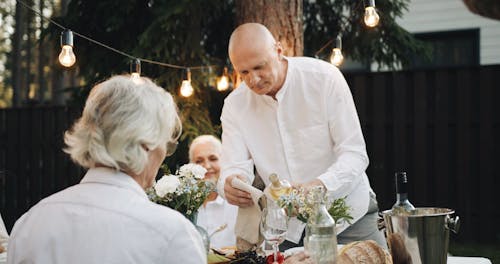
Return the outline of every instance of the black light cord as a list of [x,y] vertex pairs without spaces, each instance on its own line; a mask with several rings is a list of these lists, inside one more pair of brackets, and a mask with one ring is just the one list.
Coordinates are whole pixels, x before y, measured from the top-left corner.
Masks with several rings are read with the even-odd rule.
[[[141,61],[165,67],[173,68],[178,69],[200,69],[216,67],[217,65],[193,66],[183,66],[156,61],[148,59],[136,57],[124,52],[98,41],[79,33],[75,31],[72,31],[74,35],[82,38],[92,43],[93,43],[127,57],[131,59],[137,59]],[[57,26],[63,30],[67,29],[66,27],[50,18],[44,16],[40,11],[33,8],[21,0],[15,0],[26,8],[38,15],[45,20]]]

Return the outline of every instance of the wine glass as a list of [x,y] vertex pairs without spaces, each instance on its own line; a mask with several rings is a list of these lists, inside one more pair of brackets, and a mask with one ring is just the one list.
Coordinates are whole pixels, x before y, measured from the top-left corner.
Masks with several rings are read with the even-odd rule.
[[277,263],[278,259],[278,246],[285,240],[285,236],[287,231],[288,223],[288,217],[284,209],[276,206],[277,207],[267,207],[263,209],[261,217],[260,225],[260,229],[261,233],[266,241],[272,245],[274,262],[272,263]]

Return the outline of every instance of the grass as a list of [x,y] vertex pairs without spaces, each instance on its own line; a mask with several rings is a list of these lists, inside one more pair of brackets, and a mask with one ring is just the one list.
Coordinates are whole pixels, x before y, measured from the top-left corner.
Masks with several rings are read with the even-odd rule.
[[483,257],[487,258],[491,260],[492,264],[500,264],[500,244],[486,244],[467,242],[454,242],[450,241],[449,250],[449,254],[457,256]]

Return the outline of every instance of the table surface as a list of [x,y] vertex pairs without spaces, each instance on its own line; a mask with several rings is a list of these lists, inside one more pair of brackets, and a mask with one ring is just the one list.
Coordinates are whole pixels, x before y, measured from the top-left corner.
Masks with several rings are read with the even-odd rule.
[[447,264],[490,264],[492,263],[489,259],[481,257],[465,257],[453,256],[449,256],[448,259]]
[[[492,263],[489,259],[482,257],[473,257],[453,256],[448,256],[447,263],[448,264],[492,264]],[[294,248],[290,248],[284,252],[285,256],[288,256],[294,254],[298,252],[303,251],[303,247],[298,247]],[[339,245],[339,248],[343,246],[344,245]]]

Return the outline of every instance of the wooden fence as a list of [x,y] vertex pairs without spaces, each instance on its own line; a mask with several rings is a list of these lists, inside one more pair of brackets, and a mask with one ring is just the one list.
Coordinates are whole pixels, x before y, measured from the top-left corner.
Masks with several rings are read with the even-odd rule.
[[[500,177],[496,162],[500,162],[500,86],[496,84],[500,72],[500,65],[482,67],[415,71],[345,74],[351,87],[366,141],[370,164],[367,172],[373,188],[377,192],[380,210],[389,209],[395,201],[394,184],[394,172],[400,170],[408,172],[410,186],[409,195],[412,202],[419,207],[442,207],[453,208],[461,219],[462,225],[458,235],[452,235],[453,240],[491,242],[500,241],[500,230],[496,224],[500,221],[500,208],[495,192],[500,190]],[[17,218],[42,198],[78,182],[83,174],[83,170],[74,165],[62,151],[63,143],[63,133],[79,114],[79,110],[61,107],[35,107],[37,108],[0,109],[0,210],[9,231]]]

